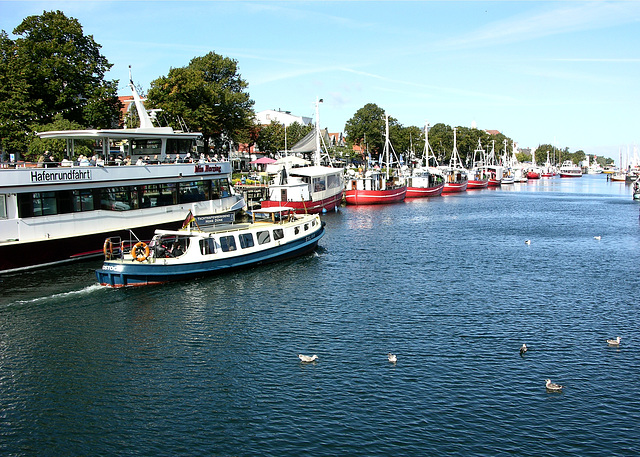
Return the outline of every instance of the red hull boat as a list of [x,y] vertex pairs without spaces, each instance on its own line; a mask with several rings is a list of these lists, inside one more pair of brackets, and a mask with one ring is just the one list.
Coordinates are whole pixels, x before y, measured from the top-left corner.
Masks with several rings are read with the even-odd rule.
[[383,204],[401,202],[406,198],[407,188],[405,185],[400,187],[382,190],[367,190],[355,189],[346,191],[346,200],[347,204],[356,205],[364,205]]
[[446,183],[444,186],[442,194],[443,193],[450,193],[463,192],[467,191],[468,181],[463,181],[465,182],[453,183]]
[[433,187],[407,187],[406,198],[411,198],[432,197],[439,196],[442,194],[444,187],[444,183]]
[[475,180],[469,180],[467,186],[467,190],[482,189],[487,188],[488,186],[488,180],[477,180],[473,179]]

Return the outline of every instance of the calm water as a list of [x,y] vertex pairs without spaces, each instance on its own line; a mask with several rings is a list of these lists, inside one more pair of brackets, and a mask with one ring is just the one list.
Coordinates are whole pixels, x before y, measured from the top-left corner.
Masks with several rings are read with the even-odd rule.
[[[0,453],[4,455],[148,455],[152,456],[343,455],[627,456],[640,455],[640,315],[638,273],[640,262],[640,203],[632,201],[628,185],[607,182],[603,175],[572,179],[555,179],[379,207],[347,207],[323,217],[329,227],[317,253],[276,265],[196,281],[127,290],[110,290],[94,285],[93,262],[2,278],[0,305]],[[566,386],[563,393],[547,393],[543,383],[547,377]],[[297,353],[319,355],[317,363],[300,364]],[[620,349],[606,347],[605,338],[622,336]],[[524,341],[531,349],[523,358],[517,350]],[[387,352],[398,354],[397,365],[387,362]]]

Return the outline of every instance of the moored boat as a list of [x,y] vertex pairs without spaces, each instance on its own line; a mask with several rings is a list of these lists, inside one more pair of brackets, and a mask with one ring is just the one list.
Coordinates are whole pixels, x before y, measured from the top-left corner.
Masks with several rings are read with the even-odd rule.
[[625,182],[626,180],[626,173],[619,171],[617,171],[612,174],[611,174],[609,179],[612,181],[621,182]]
[[[420,166],[412,170],[410,175],[406,178],[407,186],[406,198],[413,198],[432,197],[441,195],[444,187],[444,178],[437,168],[438,164],[434,153],[430,146],[428,139],[428,132],[429,126],[427,122],[425,126],[425,145],[422,157],[420,161]],[[430,165],[433,160],[433,167]]]
[[480,138],[478,141],[478,145],[474,151],[472,162],[472,166],[468,171],[467,178],[468,176],[467,190],[482,189],[487,188],[489,180],[486,165],[485,151],[482,146]]
[[[100,256],[102,252],[99,247],[107,234],[127,235],[129,229],[135,229],[142,239],[150,239],[155,228],[176,229],[180,227],[184,213],[190,209],[196,217],[233,221],[246,204],[242,195],[237,194],[231,185],[232,166],[230,162],[214,162],[180,163],[193,153],[202,134],[178,132],[169,127],[158,127],[154,125],[130,77],[130,85],[140,121],[140,128],[119,129],[52,131],[37,134],[44,139],[65,139],[73,152],[76,140],[91,140],[102,148],[95,156],[106,164],[90,165],[63,163],[51,168],[24,167],[0,170],[0,244],[0,273],[7,273]],[[108,165],[114,156],[131,156],[134,161],[147,155],[157,155],[157,161],[127,166]],[[116,142],[122,143],[114,154],[110,148],[118,146]],[[177,158],[169,157],[169,151]]]
[[498,187],[501,185],[503,176],[503,167],[497,164],[497,159],[495,153],[495,140],[492,140],[492,145],[491,152],[487,154],[486,165],[487,163],[488,183],[488,187]]
[[[156,284],[183,279],[204,276],[218,272],[270,263],[302,255],[315,249],[325,230],[318,214],[295,215],[289,208],[282,207],[254,211],[252,223],[226,224],[203,229],[192,229],[192,217],[188,217],[182,230],[157,230],[149,244],[136,238],[124,240],[120,237],[110,237],[105,240],[103,249],[105,260],[101,268],[96,270],[96,278],[101,285],[115,288]],[[255,218],[260,214],[268,215],[270,219],[263,221]]]
[[[260,203],[262,208],[287,207],[298,212],[311,213],[318,213],[336,209],[341,205],[344,192],[343,168],[322,165],[322,135],[319,124],[319,109],[317,100],[316,105],[316,117],[315,130],[307,137],[298,142],[303,144],[299,149],[313,151],[313,166],[307,167],[294,167],[288,168],[283,162],[268,188],[268,197]],[[296,150],[295,146],[291,149]]]
[[564,178],[569,177],[582,177],[582,168],[576,165],[570,160],[565,160],[559,170],[560,176]]
[[395,203],[404,201],[407,191],[407,185],[398,181],[391,173],[392,168],[391,153],[392,146],[389,139],[389,134],[388,115],[385,114],[385,144],[383,153],[383,157],[386,157],[386,166],[384,171],[373,169],[359,172],[347,177],[345,197],[346,203],[352,205],[365,205]]
[[443,193],[455,193],[464,192],[467,190],[468,182],[468,172],[463,166],[457,148],[457,129],[454,127],[454,144],[449,166],[447,167],[440,167],[445,179],[445,185],[443,189]]

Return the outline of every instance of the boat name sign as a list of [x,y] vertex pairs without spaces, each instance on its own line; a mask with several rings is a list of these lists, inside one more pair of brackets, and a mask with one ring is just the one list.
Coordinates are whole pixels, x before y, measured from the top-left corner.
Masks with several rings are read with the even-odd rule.
[[66,171],[31,171],[31,182],[54,182],[75,181],[82,180],[91,181],[92,177],[91,170],[84,170],[73,169]]
[[195,166],[195,173],[212,172],[221,172],[222,168],[218,165],[200,165],[200,164]]

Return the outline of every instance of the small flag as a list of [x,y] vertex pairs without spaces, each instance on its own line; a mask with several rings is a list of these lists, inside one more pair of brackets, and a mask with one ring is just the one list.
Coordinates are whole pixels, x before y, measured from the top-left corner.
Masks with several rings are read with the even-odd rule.
[[191,222],[195,221],[195,218],[190,210],[188,214],[183,223],[182,228],[183,229],[187,227],[191,224]]

